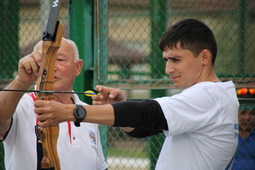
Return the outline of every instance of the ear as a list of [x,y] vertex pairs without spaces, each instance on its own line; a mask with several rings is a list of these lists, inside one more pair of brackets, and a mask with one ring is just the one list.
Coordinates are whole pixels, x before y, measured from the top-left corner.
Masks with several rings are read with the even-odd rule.
[[211,52],[209,50],[205,49],[204,50],[203,49],[201,53],[202,57],[202,64],[205,66],[209,64],[210,62],[211,64],[212,57]]
[[76,61],[76,76],[77,76],[81,73],[83,65],[83,61],[84,60],[80,59]]

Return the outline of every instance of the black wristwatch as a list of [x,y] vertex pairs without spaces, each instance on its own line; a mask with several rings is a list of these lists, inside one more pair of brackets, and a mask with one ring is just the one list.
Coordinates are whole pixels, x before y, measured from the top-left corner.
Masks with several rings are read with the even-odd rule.
[[74,116],[76,120],[75,119],[74,125],[77,127],[81,126],[80,125],[80,121],[81,123],[84,119],[86,115],[86,111],[84,107],[81,105],[79,105],[77,104],[74,109]]

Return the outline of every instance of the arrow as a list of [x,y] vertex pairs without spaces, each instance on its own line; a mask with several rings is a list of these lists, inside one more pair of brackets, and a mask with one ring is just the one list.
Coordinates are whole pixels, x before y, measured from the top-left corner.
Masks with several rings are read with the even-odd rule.
[[5,89],[1,89],[0,91],[6,91],[21,92],[31,92],[46,93],[60,93],[75,94],[85,94],[83,95],[88,96],[98,95],[101,93],[97,93],[97,94],[91,90],[88,90],[84,92],[75,92],[59,91],[52,91],[36,90],[21,90]]

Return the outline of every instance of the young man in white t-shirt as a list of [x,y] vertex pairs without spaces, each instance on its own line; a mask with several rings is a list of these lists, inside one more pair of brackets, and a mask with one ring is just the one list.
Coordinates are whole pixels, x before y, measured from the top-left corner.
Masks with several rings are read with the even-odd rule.
[[[125,101],[126,99],[123,91],[109,87],[97,86],[96,89],[102,95],[93,96],[93,103],[99,106],[83,106],[86,113],[81,121],[90,122],[121,127],[132,136],[137,137],[145,137],[163,132],[166,137],[155,169],[162,170],[190,169],[201,170],[231,169],[232,161],[236,151],[237,146],[238,128],[238,113],[239,103],[236,94],[235,87],[232,81],[226,82],[221,82],[214,73],[214,65],[217,53],[217,44],[212,31],[201,21],[194,19],[185,19],[171,26],[163,35],[160,41],[159,46],[163,53],[163,58],[166,62],[166,67],[165,72],[170,75],[175,87],[184,89],[181,93],[173,96],[168,96],[152,100],[136,101]],[[39,101],[35,103],[35,111],[39,113],[38,119],[41,126],[47,126],[61,122],[65,120],[73,121],[77,121],[73,112],[76,105],[65,105],[55,102]],[[54,109],[60,111],[54,113]]]

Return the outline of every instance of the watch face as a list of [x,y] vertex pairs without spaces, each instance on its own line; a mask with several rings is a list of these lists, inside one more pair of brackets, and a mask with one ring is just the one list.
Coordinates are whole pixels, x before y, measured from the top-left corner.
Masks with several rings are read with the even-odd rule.
[[83,121],[84,117],[85,119],[86,112],[83,106],[81,105],[76,105],[76,109],[75,113],[76,119],[80,120],[78,121]]
[[80,125],[80,121],[81,123],[84,119],[86,115],[86,111],[84,107],[81,105],[76,105],[75,109],[74,110],[74,116],[76,120],[75,119],[74,125],[77,127],[81,126]]

